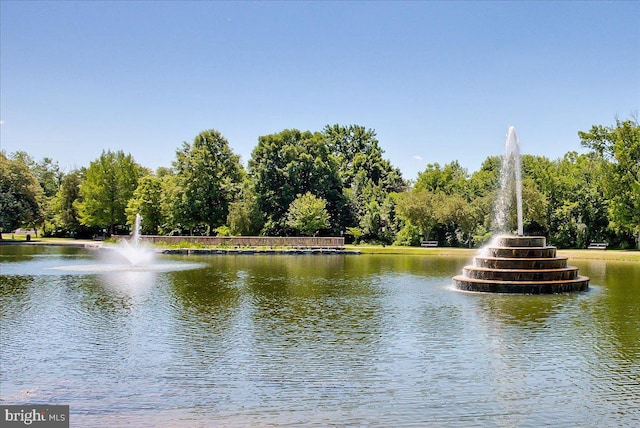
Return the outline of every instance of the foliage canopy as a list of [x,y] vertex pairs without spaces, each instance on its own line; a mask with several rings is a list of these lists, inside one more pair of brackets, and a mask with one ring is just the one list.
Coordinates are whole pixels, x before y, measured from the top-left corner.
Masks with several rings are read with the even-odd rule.
[[[478,170],[470,174],[457,162],[427,164],[412,185],[404,181],[399,170],[386,160],[374,130],[361,126],[333,124],[317,132],[289,129],[260,137],[250,157],[247,173],[221,133],[215,129],[205,130],[177,149],[172,168],[159,168],[155,174],[137,164],[129,154],[106,151],[87,167],[63,175],[56,162],[48,158],[36,163],[25,151],[0,156],[0,226],[4,232],[23,226],[41,227],[46,232],[76,237],[101,227],[125,232],[138,212],[143,216],[143,234],[207,234],[266,235],[317,234],[342,235],[354,240],[417,246],[422,239],[436,239],[441,245],[462,246],[480,245],[492,235],[494,210],[502,158],[489,155]],[[591,150],[586,154],[571,152],[556,160],[530,155],[522,155],[525,233],[547,236],[550,243],[562,247],[585,247],[592,241],[607,241],[613,246],[626,247],[640,243],[640,128],[636,119],[616,122],[613,126],[593,126],[590,131],[578,132],[583,145]],[[507,222],[515,229],[515,212]]]

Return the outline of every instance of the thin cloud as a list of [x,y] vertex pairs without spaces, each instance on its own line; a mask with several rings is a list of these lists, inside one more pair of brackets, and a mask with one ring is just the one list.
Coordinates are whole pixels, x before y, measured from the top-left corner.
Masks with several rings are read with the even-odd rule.
[[414,155],[413,158],[413,159],[418,160],[423,160],[423,158],[422,157],[418,155]]

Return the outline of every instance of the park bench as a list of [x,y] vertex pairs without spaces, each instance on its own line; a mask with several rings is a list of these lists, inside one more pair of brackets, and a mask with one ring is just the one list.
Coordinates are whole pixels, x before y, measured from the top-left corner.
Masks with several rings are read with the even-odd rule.
[[593,249],[606,250],[608,246],[608,243],[603,243],[591,242],[588,247],[588,249]]
[[421,246],[424,247],[438,247],[438,241],[432,241],[424,240],[422,241],[421,242]]

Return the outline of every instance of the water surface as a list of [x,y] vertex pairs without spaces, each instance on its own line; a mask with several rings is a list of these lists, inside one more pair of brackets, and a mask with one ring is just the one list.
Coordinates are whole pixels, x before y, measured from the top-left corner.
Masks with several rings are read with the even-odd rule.
[[593,283],[586,293],[544,296],[495,295],[457,292],[451,288],[451,277],[469,262],[468,257],[349,255],[263,255],[167,257],[157,261],[164,269],[105,269],[96,251],[62,248],[1,246],[0,251],[0,320],[1,357],[0,398],[5,404],[38,403],[71,405],[71,426],[346,426],[640,426],[640,266],[634,262],[572,261]]

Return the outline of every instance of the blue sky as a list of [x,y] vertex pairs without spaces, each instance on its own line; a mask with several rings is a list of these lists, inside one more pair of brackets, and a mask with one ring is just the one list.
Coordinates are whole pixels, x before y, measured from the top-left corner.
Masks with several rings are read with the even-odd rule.
[[105,149],[126,151],[146,167],[170,166],[182,141],[191,141],[201,130],[219,129],[246,166],[259,137],[288,128],[319,131],[327,124],[358,124],[375,130],[386,157],[411,180],[430,163],[457,160],[472,173],[487,156],[501,154],[508,125],[515,125],[523,152],[557,158],[572,150],[583,152],[576,132],[630,117],[640,109],[640,2],[169,2],[61,2],[0,1],[0,144],[3,151],[25,150],[37,159],[47,156],[57,160],[65,171],[90,164]]

